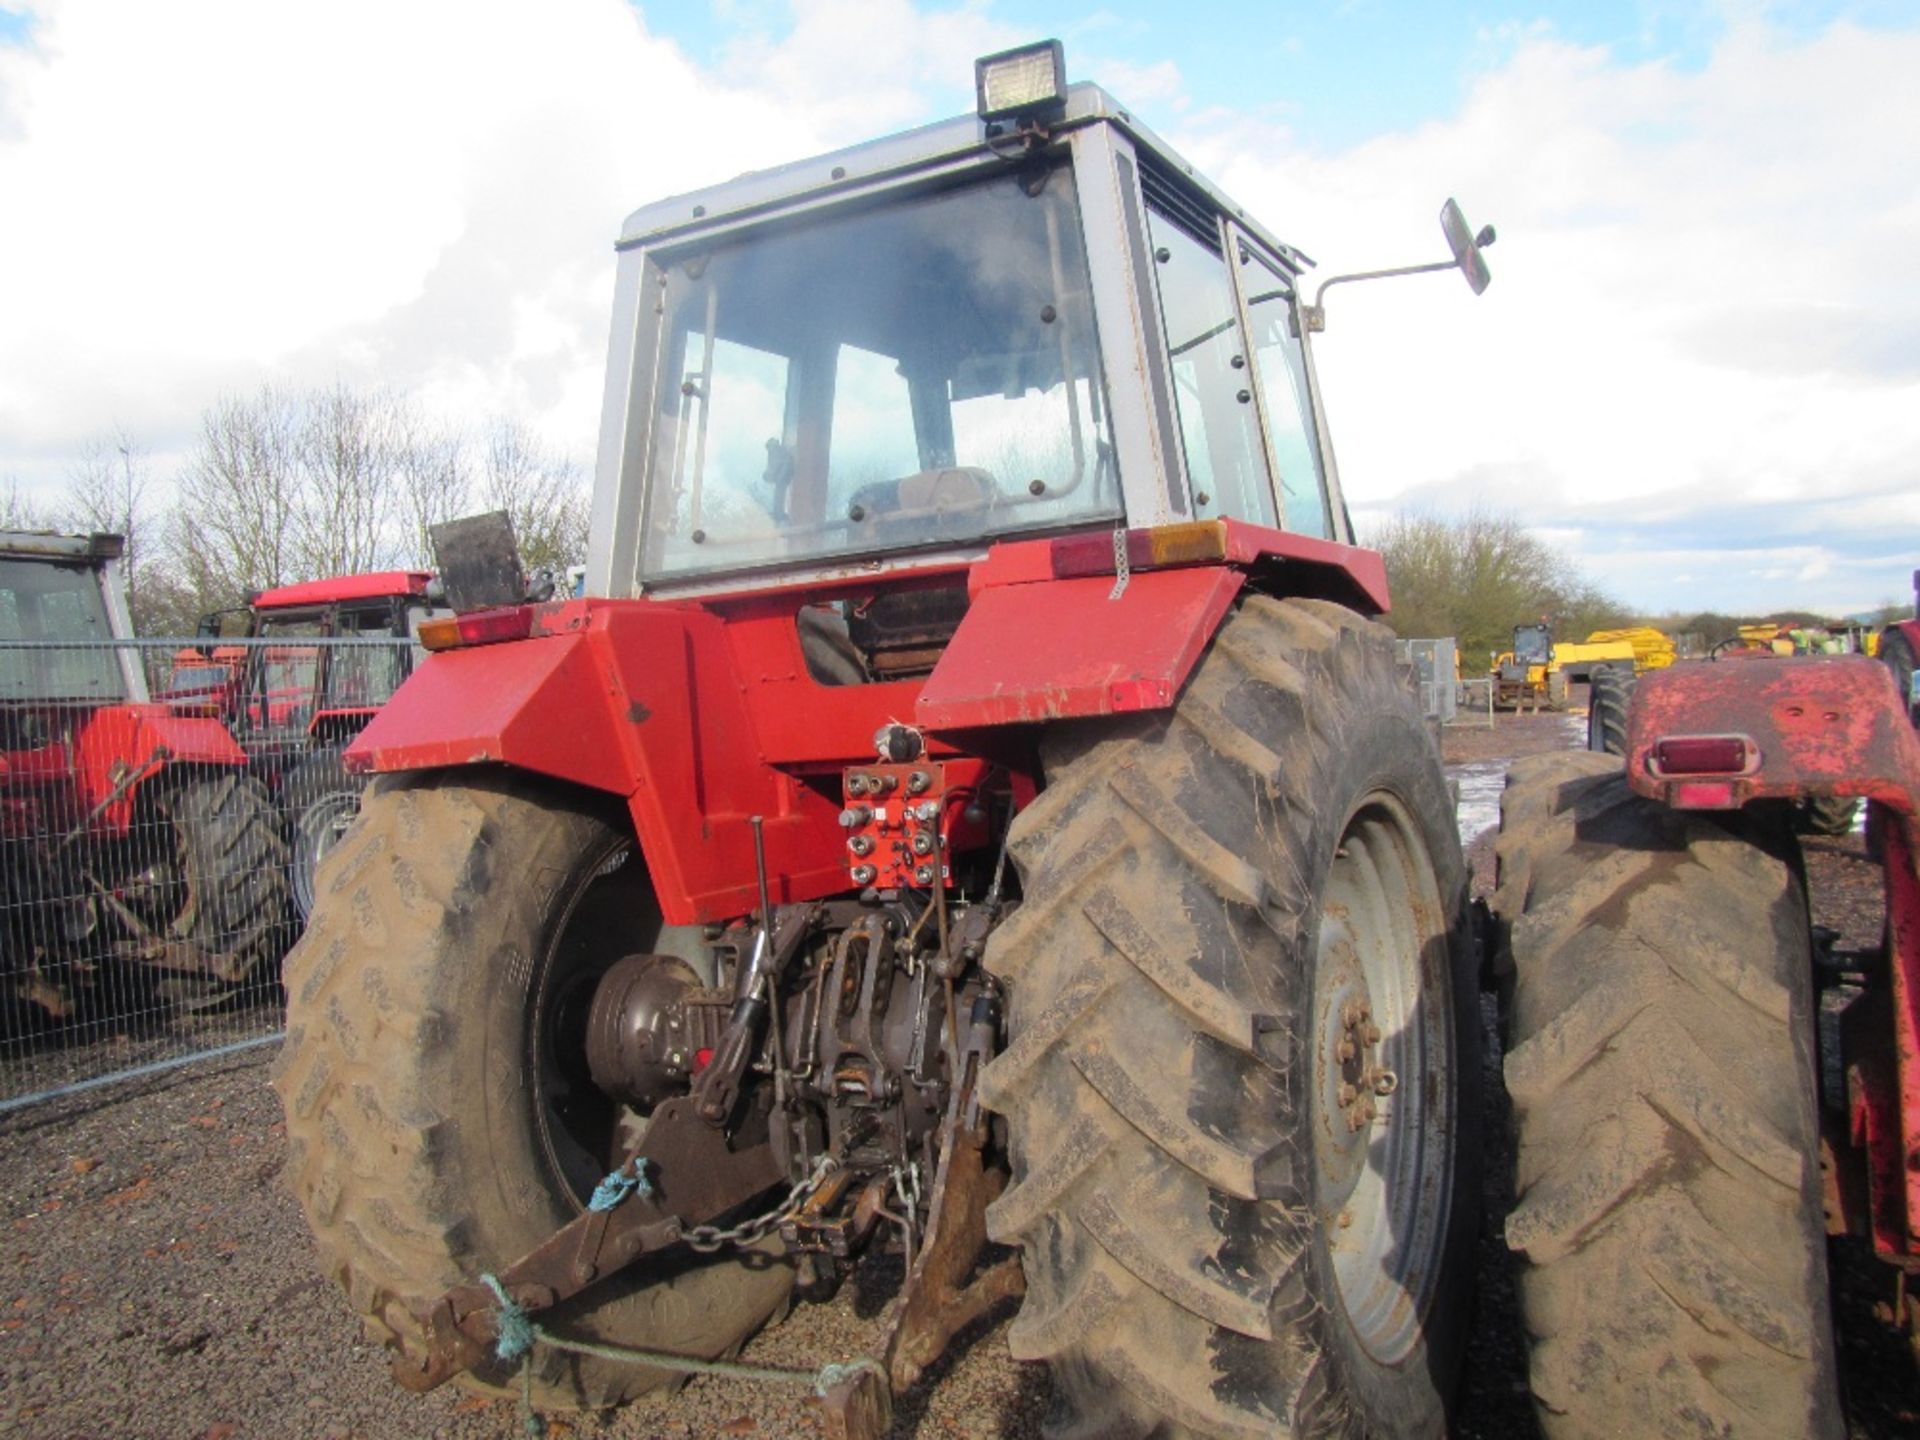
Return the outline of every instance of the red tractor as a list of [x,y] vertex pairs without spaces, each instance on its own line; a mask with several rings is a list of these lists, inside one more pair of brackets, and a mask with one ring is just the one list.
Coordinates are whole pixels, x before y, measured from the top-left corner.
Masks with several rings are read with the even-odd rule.
[[436,583],[427,571],[405,570],[333,577],[275,587],[255,594],[244,609],[208,615],[200,625],[204,636],[239,634],[255,644],[193,647],[176,659],[168,700],[178,708],[205,708],[223,715],[284,813],[292,853],[290,876],[295,910],[303,923],[312,910],[314,870],[357,814],[363,780],[346,774],[340,755],[413,670],[417,647],[411,643],[421,622],[440,613]]
[[285,853],[265,790],[247,774],[246,758],[219,719],[179,714],[149,699],[140,656],[125,644],[131,630],[113,562],[121,552],[120,537],[0,533],[0,946],[0,972],[13,996],[63,1016],[75,1000],[75,986],[104,963],[136,963],[156,974],[161,992],[182,1003],[215,999],[264,971],[285,941]]
[[[1477,968],[1453,810],[1435,746],[1395,662],[1381,558],[1353,544],[1305,338],[1323,319],[1304,291],[1309,260],[1249,217],[1097,87],[1064,84],[1057,44],[980,61],[980,112],[639,210],[622,234],[587,598],[526,605],[509,531],[479,518],[437,534],[453,616],[420,626],[429,657],[347,751],[347,767],[383,777],[319,873],[315,913],[288,963],[289,1030],[275,1081],[287,1107],[291,1178],[330,1270],[411,1388],[459,1377],[554,1407],[603,1407],[668,1382],[676,1366],[730,1354],[791,1297],[828,1291],[866,1245],[897,1243],[909,1268],[880,1353],[817,1375],[840,1432],[867,1436],[962,1327],[1024,1289],[1013,1350],[1048,1361],[1084,1435],[1440,1434],[1468,1326],[1480,1157]],[[1449,262],[1484,287],[1480,243],[1448,202]],[[1021,1253],[981,1262],[989,1237]]]
[[[1862,656],[1676,666],[1644,676],[1629,696],[1595,693],[1596,753],[1534,757],[1510,770],[1497,853],[1506,1079],[1517,1122],[1516,1200],[1506,1238],[1526,1258],[1518,1285],[1544,1427],[1551,1437],[1615,1433],[1625,1416],[1636,1434],[1833,1437],[1842,1433],[1828,1278],[1828,1236],[1864,1236],[1897,1273],[1893,1314],[1920,1335],[1920,1053],[1920,742],[1887,669]],[[1811,927],[1800,839],[1808,816],[1847,809],[1867,802],[1868,850],[1881,862],[1887,923],[1882,943],[1865,952],[1838,952]]]

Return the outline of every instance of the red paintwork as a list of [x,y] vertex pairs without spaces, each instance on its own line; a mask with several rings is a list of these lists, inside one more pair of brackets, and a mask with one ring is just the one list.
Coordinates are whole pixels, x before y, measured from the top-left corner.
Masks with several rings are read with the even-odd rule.
[[[1920,809],[1920,746],[1884,666],[1861,656],[1777,659],[1765,664],[1687,664],[1653,672],[1637,683],[1628,706],[1627,774],[1635,791],[1681,808],[1736,808],[1754,799],[1861,795],[1910,816]],[[1669,736],[1740,736],[1758,750],[1758,763],[1747,772],[1704,787],[1688,777],[1660,774],[1649,753],[1656,741]]]
[[982,589],[921,692],[913,714],[918,723],[934,730],[955,730],[1169,707],[1242,585],[1245,576],[1235,569],[1212,567],[1135,573],[1118,599],[1110,598],[1115,581],[1105,576]]
[[1847,1024],[1850,1139],[1865,1157],[1870,1215],[1867,1222],[1877,1253],[1890,1261],[1920,1261],[1920,1137],[1920,868],[1920,848],[1915,821],[1876,808],[1870,819],[1882,849],[1889,942],[1889,985],[1883,1002],[1877,995],[1858,1023]]
[[[73,771],[78,803],[87,811],[110,793],[122,768],[136,769],[155,761],[170,767],[188,763],[244,767],[245,756],[220,719],[175,715],[165,705],[111,705],[94,713],[79,730],[73,745]],[[124,832],[132,818],[134,801],[140,788],[137,784],[102,812],[95,825],[116,834]]]
[[[941,863],[944,882],[950,889],[956,879],[943,857],[981,845],[986,839],[984,823],[965,820],[965,809],[978,795],[992,768],[982,761],[965,759],[944,762],[924,760],[903,764],[863,764],[848,768],[846,774],[881,783],[858,795],[842,781],[848,809],[842,817],[847,846],[848,884],[854,888],[923,889],[915,873],[920,866]],[[916,794],[910,781],[917,772],[930,782]],[[935,817],[923,820],[917,812],[931,803]],[[914,844],[924,834],[928,848],[916,854]],[[850,815],[867,812],[861,823],[845,824]],[[863,879],[857,873],[863,865],[874,872]],[[865,853],[854,847],[866,843]]]
[[425,571],[391,571],[332,577],[297,583],[265,590],[252,600],[250,608],[259,611],[380,598],[424,596],[431,574]]
[[[1335,599],[1367,615],[1385,614],[1391,606],[1384,562],[1377,552],[1226,518],[1222,522],[1227,536],[1226,564],[1264,574],[1271,582],[1261,587],[1278,594]],[[1052,540],[1002,542],[991,547],[985,559],[971,569],[968,588],[976,594],[991,587],[1044,582],[1054,580]]]
[[[106,706],[90,711],[49,707],[49,729],[59,738],[33,750],[7,752],[0,769],[10,790],[39,790],[30,808],[62,825],[80,823],[111,794],[122,775],[153,765],[155,771],[183,763],[242,767],[246,759],[220,720],[175,714],[164,704],[128,704]],[[90,823],[95,832],[120,835],[128,829],[144,778],[100,811]]]
[[[666,919],[677,924],[717,922],[747,913],[757,905],[750,817],[763,816],[771,899],[786,903],[844,893],[849,887],[847,836],[839,823],[844,767],[872,761],[874,732],[889,721],[911,721],[931,731],[928,759],[991,762],[1019,805],[1036,793],[1033,721],[1168,707],[1218,624],[1248,580],[1285,593],[1332,596],[1376,614],[1387,606],[1384,568],[1373,553],[1229,521],[1230,564],[1134,573],[1120,599],[1109,599],[1113,579],[1053,580],[1050,540],[998,543],[975,565],[952,562],[684,600],[570,600],[535,607],[531,638],[431,654],[345,752],[349,769],[386,772],[475,764],[505,764],[625,798]],[[831,602],[858,605],[881,589],[956,588],[964,582],[973,602],[929,677],[862,685],[824,686],[809,675],[795,620],[802,606]],[[984,842],[984,829],[961,823],[949,831],[954,853]]]

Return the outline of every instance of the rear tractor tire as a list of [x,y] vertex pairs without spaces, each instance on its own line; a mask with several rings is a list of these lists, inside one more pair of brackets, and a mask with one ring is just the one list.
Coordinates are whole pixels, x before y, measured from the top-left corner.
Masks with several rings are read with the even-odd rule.
[[1478,1194],[1478,1017],[1460,852],[1439,759],[1408,689],[1396,680],[1391,633],[1337,605],[1249,596],[1224,625],[1171,713],[1059,728],[1042,743],[1047,788],[1015,821],[1011,843],[1024,903],[990,940],[986,963],[1010,987],[1009,1046],[984,1072],[984,1097],[1009,1123],[1014,1181],[988,1213],[990,1234],[1023,1247],[1028,1295],[1008,1338],[1017,1357],[1050,1360],[1065,1433],[1081,1436],[1440,1436],[1465,1334]]
[[158,796],[157,812],[164,822],[171,847],[169,898],[161,928],[164,938],[216,961],[226,975],[168,972],[157,977],[153,988],[160,999],[180,1010],[218,1006],[249,986],[270,984],[289,934],[287,853],[268,794],[258,780],[236,771],[191,772],[168,778]]
[[1913,647],[1903,632],[1889,628],[1882,636],[1878,658],[1891,669],[1895,686],[1910,717],[1920,724],[1920,714],[1914,709],[1914,682],[1916,659]]
[[1588,751],[1624,757],[1626,749],[1626,711],[1637,678],[1633,670],[1602,666],[1593,671],[1589,681]]
[[1623,1435],[1757,1440],[1837,1436],[1842,1432],[1829,1313],[1816,1106],[1810,940],[1803,884],[1781,831],[1670,810],[1632,794],[1614,757],[1577,753],[1531,757],[1513,765],[1503,803],[1496,905],[1514,975],[1504,1070],[1517,1130],[1515,1207],[1506,1224],[1508,1244],[1525,1257],[1518,1286],[1537,1410],[1549,1440]]
[[[288,1030],[274,1082],[286,1107],[290,1184],[313,1229],[325,1268],[344,1287],[370,1338],[401,1349],[419,1337],[412,1310],[452,1286],[508,1264],[582,1212],[595,1184],[623,1157],[638,1120],[594,1088],[585,1067],[584,1024],[595,981],[620,956],[654,947],[660,914],[630,832],[568,795],[508,772],[449,771],[376,787],[323,870],[313,920],[287,960]],[[568,1336],[706,1357],[729,1353],[787,1301],[792,1270],[772,1254],[703,1258],[672,1250],[621,1271],[540,1317]],[[533,1397],[542,1408],[604,1408],[679,1379],[671,1373],[534,1348]],[[517,1387],[518,1372],[490,1362],[462,1379],[483,1392]]]
[[364,781],[346,772],[339,749],[326,749],[314,753],[289,772],[281,785],[281,807],[290,841],[290,883],[295,912],[304,926],[314,910],[318,866],[343,837],[359,811]]

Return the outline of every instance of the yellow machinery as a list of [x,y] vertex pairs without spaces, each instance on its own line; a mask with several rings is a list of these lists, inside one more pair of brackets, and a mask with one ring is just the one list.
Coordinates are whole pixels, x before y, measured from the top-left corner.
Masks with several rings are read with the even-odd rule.
[[1638,652],[1632,642],[1623,639],[1595,640],[1585,642],[1567,642],[1553,644],[1549,675],[1557,671],[1564,674],[1568,681],[1588,681],[1595,669],[1605,667],[1639,670]]
[[1635,673],[1664,668],[1673,664],[1676,658],[1676,648],[1672,639],[1662,632],[1650,626],[1634,627],[1596,631],[1589,635],[1587,644],[1600,644],[1624,641],[1632,646]]

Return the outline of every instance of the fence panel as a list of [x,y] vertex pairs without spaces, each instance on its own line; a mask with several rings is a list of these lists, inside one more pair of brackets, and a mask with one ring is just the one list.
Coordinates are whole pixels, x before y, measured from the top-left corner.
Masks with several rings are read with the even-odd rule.
[[408,673],[416,656],[409,640],[298,637],[266,641],[158,640],[65,644],[0,639],[0,1110],[68,1090],[273,1039],[281,1027],[280,962],[312,904],[312,870],[357,814],[361,781],[341,768],[340,752]]

